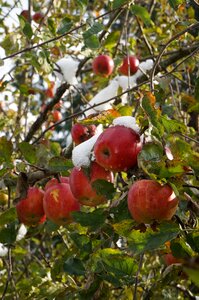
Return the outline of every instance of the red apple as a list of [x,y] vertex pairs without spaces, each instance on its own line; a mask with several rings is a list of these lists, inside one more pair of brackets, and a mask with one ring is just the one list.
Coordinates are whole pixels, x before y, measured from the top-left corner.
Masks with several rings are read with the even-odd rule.
[[169,254],[165,254],[163,258],[165,262],[166,265],[168,266],[174,264],[181,264],[185,261],[182,259],[181,259],[174,257],[172,253],[167,253]]
[[137,156],[140,151],[142,146],[139,135],[133,129],[119,125],[115,125],[117,126],[107,128],[99,137],[96,142],[94,148],[94,152],[97,163],[106,169],[118,172],[121,171],[126,171],[131,168],[135,166],[137,162]]
[[[123,74],[124,75],[128,76],[128,74],[132,75],[136,73],[138,69],[139,63],[139,61],[137,57],[135,56],[128,56],[123,59],[123,63],[122,64],[119,68],[119,72]],[[128,70],[129,68],[129,72]]]
[[24,10],[19,14],[22,16],[28,21],[29,19],[29,11],[28,10]]
[[40,12],[35,13],[32,17],[32,18],[36,23],[40,23],[43,18],[44,18],[44,14]]
[[114,178],[112,172],[109,171],[100,166],[95,162],[92,162],[91,165],[90,169],[90,173],[88,176],[83,169],[75,167],[72,171],[69,178],[70,187],[73,194],[78,200],[81,204],[89,206],[95,206],[103,203],[107,201],[106,197],[102,195],[98,195],[96,191],[92,186],[92,184],[95,180],[99,179],[103,179],[109,182],[113,182]]
[[71,135],[73,140],[77,145],[89,139],[93,136],[95,135],[96,131],[96,126],[94,125],[88,125],[86,126],[81,124],[75,123],[77,124],[74,124],[71,130]]
[[49,187],[45,193],[43,202],[44,208],[45,213],[47,218],[55,223],[55,224],[62,225],[66,224],[72,221],[72,219],[71,212],[80,210],[80,206],[77,200],[73,195],[70,188],[70,185],[66,183],[59,183],[50,187]]
[[26,198],[22,199],[17,203],[16,208],[17,213],[19,221],[29,226],[34,225],[38,225],[39,223],[43,223],[45,220],[45,215],[43,205],[44,191],[36,187],[30,187],[28,190]]
[[61,120],[62,119],[62,115],[60,111],[56,110],[55,109],[52,113],[52,116],[53,122],[57,122]]
[[60,101],[54,105],[54,108],[57,109],[61,108],[63,104],[63,101],[62,100],[58,100]]
[[52,81],[48,84],[48,87],[46,91],[45,90],[45,95],[50,98],[53,98],[54,96],[54,89],[55,83],[56,82]]
[[150,223],[156,220],[157,221],[170,220],[175,213],[177,209],[178,205],[178,200],[175,195],[171,187],[167,184],[161,185],[154,180],[147,180],[143,179],[145,180],[140,180],[135,182],[131,187],[128,193],[128,207],[131,214],[134,219],[139,223]]
[[[57,179],[55,178],[53,178],[49,180],[46,184],[44,188],[45,191],[47,191],[49,187],[50,187],[59,183]],[[69,183],[69,178],[67,177],[61,177],[59,178],[61,183]]]
[[92,65],[93,71],[96,75],[100,75],[106,77],[110,75],[113,71],[114,67],[114,63],[112,59],[112,58],[107,55],[100,55],[94,59]]

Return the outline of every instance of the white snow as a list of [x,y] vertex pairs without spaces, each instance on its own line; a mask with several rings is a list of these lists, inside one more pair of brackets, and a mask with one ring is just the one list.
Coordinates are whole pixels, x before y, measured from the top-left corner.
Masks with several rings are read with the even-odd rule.
[[[119,85],[118,81],[118,77],[116,77],[112,80],[111,80],[110,84],[99,92],[99,93],[94,96],[87,106],[87,107],[92,106],[96,104],[100,104],[100,103],[117,96],[117,93]],[[105,110],[111,109],[112,108],[111,104],[113,103],[115,99],[112,100],[108,102],[97,106],[97,107],[89,109],[89,110],[85,112],[85,115],[88,116],[91,114]]]
[[0,244],[0,257],[6,256],[8,253],[8,248],[6,247],[1,243]]
[[58,69],[58,65],[61,70],[61,73],[56,71],[54,72],[55,74],[61,82],[65,81],[72,85],[77,85],[78,83],[76,76],[77,68],[78,70],[79,61],[76,60],[69,56],[63,58],[56,62],[55,69]]
[[133,129],[135,132],[139,133],[140,129],[138,125],[136,123],[136,119],[134,117],[128,116],[120,116],[122,117],[117,117],[117,118],[113,120],[113,124],[114,126],[119,125],[125,126],[125,127]]
[[[145,61],[140,63],[139,66],[140,69],[133,75],[129,77],[127,76],[119,76],[118,79],[119,86],[123,89],[123,92],[128,89],[131,88],[135,87],[137,84],[137,79],[138,79],[144,74],[151,69],[152,69],[154,63],[152,59],[149,59]],[[126,98],[124,98],[124,101],[126,101]]]
[[92,150],[96,141],[101,133],[100,131],[93,136],[93,137],[86,141],[78,145],[73,149],[72,154],[72,159],[74,166],[79,167],[85,166],[85,167],[90,165],[91,160]]
[[25,236],[27,232],[27,229],[24,224],[21,224],[20,228],[19,229],[17,234],[16,241],[18,241],[22,240]]
[[139,65],[140,69],[144,71],[145,72],[150,70],[150,68],[151,70],[154,64],[154,61],[152,59],[148,59],[145,61],[140,63]]

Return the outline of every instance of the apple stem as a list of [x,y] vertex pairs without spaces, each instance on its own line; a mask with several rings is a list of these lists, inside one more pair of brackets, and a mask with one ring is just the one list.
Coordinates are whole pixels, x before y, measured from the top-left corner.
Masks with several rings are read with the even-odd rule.
[[60,176],[60,174],[56,174],[55,177],[57,179],[58,183],[61,183]]

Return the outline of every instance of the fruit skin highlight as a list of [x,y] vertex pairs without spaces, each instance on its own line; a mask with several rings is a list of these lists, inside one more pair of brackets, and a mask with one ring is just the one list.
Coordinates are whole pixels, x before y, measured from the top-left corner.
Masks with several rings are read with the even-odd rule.
[[22,199],[17,203],[16,208],[17,213],[19,221],[24,224],[30,226],[38,225],[39,224],[44,222],[46,218],[43,206],[44,191],[36,187],[30,187],[27,192],[27,197]]
[[71,189],[73,194],[78,200],[82,205],[91,206],[95,206],[101,204],[102,204],[108,200],[105,196],[97,194],[96,190],[92,187],[92,183],[96,180],[101,179],[103,179],[109,182],[113,182],[114,178],[113,173],[107,170],[106,170],[95,162],[92,162],[91,165],[90,170],[90,174],[87,175],[81,167],[81,169],[76,167],[74,168],[73,169],[70,175],[69,180]]
[[142,145],[139,134],[132,129],[121,125],[111,127],[107,128],[99,137],[96,142],[94,148],[94,152],[97,163],[106,169],[111,170],[116,172],[125,171],[133,167],[137,164],[137,157],[139,152],[141,151]]
[[120,73],[126,76],[130,75],[134,75],[138,70],[139,66],[139,62],[138,57],[130,55],[132,56],[125,57],[123,60],[122,65],[118,68],[120,69],[118,69]]
[[77,200],[73,195],[70,188],[70,185],[66,183],[59,183],[50,187],[49,187],[45,193],[43,202],[44,208],[45,213],[47,218],[53,222],[58,225],[64,225],[69,223],[72,222],[72,217],[71,212],[80,210],[80,206]]
[[93,71],[96,75],[100,75],[104,77],[108,77],[113,71],[114,67],[114,63],[111,57],[107,55],[100,55],[94,59],[92,65]]
[[161,185],[154,180],[147,180],[146,179],[137,181],[133,184],[129,190],[128,195],[128,208],[131,214],[135,221],[139,223],[150,223],[154,221],[158,221],[169,220],[172,218],[176,211],[178,206],[178,200],[175,195],[171,187],[167,184]]

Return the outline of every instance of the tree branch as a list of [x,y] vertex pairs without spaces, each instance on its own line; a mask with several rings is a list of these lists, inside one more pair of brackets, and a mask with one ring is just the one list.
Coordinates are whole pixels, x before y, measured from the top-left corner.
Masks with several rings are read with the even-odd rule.
[[45,107],[44,111],[40,113],[39,117],[37,119],[33,124],[30,129],[24,141],[29,142],[37,130],[40,129],[41,125],[43,124],[46,119],[48,111],[52,110],[52,109],[56,103],[58,103],[60,99],[65,92],[70,86],[68,83],[63,83],[57,90],[55,96],[51,102]]

